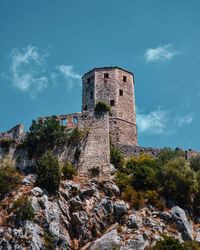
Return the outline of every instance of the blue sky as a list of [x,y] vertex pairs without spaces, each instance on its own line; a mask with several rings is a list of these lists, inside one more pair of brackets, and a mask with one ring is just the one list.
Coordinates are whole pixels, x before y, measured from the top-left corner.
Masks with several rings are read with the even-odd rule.
[[22,0],[18,1],[0,0],[0,7],[0,112],[0,130],[4,131],[22,121],[28,130],[32,120],[40,116],[81,111],[81,75],[94,67],[118,65],[134,72],[136,81],[135,85],[137,113],[137,122],[140,145],[161,147],[165,146],[191,148],[200,150],[199,130],[200,126],[200,54],[199,50],[200,38],[200,14],[200,1],[172,0],[165,1],[155,0],[66,0]]

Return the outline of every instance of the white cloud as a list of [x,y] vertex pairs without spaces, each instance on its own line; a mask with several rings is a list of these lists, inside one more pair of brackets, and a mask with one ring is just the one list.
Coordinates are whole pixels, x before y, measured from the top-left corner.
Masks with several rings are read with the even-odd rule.
[[172,44],[168,44],[163,46],[159,46],[156,48],[148,48],[145,53],[145,58],[146,62],[158,61],[163,60],[169,60],[173,58],[177,53],[173,48]]
[[185,115],[187,116],[180,117],[176,119],[176,121],[179,127],[183,127],[185,125],[192,123],[193,119],[194,118],[190,115]]
[[167,127],[168,117],[168,112],[166,111],[164,111],[159,108],[157,110],[153,111],[148,114],[143,114],[139,112],[138,111],[137,118],[137,123],[139,131],[139,132],[143,133],[154,134],[158,135],[161,134],[167,134],[166,127]]
[[37,48],[33,46],[30,45],[20,51],[18,48],[13,49],[13,50],[10,56],[11,60],[11,65],[10,70],[11,75],[10,79],[15,87],[19,89],[24,92],[29,92],[33,96],[38,92],[39,92],[48,86],[48,78],[44,74],[44,66],[45,62],[44,59],[45,55],[39,53]]
[[72,65],[59,65],[57,66],[56,67],[56,68],[62,75],[67,81],[67,86],[68,90],[72,90],[71,89],[74,85],[75,84],[80,84],[81,80],[81,75],[80,75],[77,73],[75,73],[74,68]]

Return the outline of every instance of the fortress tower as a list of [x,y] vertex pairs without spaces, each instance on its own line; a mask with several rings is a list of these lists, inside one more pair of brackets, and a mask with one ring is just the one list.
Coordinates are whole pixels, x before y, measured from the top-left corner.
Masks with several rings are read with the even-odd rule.
[[134,146],[137,145],[137,138],[136,117],[135,106],[134,83],[134,78],[133,73],[119,67],[103,67],[101,68],[95,68],[84,75],[83,74],[82,81],[83,88],[82,93],[82,111],[93,111],[96,103],[100,100],[105,102],[111,106],[112,110],[109,119],[109,128],[112,141],[115,145],[130,145]]

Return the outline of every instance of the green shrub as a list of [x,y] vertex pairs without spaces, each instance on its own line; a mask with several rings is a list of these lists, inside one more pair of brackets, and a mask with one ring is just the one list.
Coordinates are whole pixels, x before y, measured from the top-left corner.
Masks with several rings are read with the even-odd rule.
[[156,161],[149,156],[145,155],[142,155],[138,157],[131,157],[127,163],[127,167],[130,172],[132,175],[132,183],[135,189],[138,190],[146,190],[151,189],[149,190],[155,189],[158,185],[157,174],[157,170],[158,172],[155,162]]
[[200,248],[200,244],[194,241],[187,241],[183,243],[180,243],[179,240],[174,238],[175,237],[167,236],[163,236],[163,239],[157,241],[155,246],[151,249],[154,250],[199,250]]
[[119,169],[123,167],[124,161],[124,157],[120,150],[118,149],[113,145],[111,145],[110,148],[110,161],[114,166],[115,168]]
[[161,201],[159,194],[157,191],[137,191],[130,186],[127,186],[122,194],[122,198],[128,202],[129,202],[131,207],[137,209],[143,208],[146,205],[151,205],[159,209],[159,210],[163,210],[165,208],[165,204]]
[[200,244],[198,242],[192,241],[188,241],[184,242],[184,249],[187,250],[200,250]]
[[185,250],[184,245],[180,243],[178,239],[176,239],[173,237],[167,236],[163,236],[164,239],[163,240],[159,240],[157,241],[155,246],[151,249],[154,250]]
[[77,127],[75,128],[69,132],[68,133],[68,143],[72,145],[75,145],[79,143],[82,139],[87,131],[81,130]]
[[131,176],[130,176],[126,173],[119,171],[117,171],[115,177],[115,181],[117,185],[120,189],[122,192],[127,186],[131,185]]
[[153,190],[154,191],[150,190],[146,190],[148,191],[143,192],[143,196],[145,200],[145,203],[148,204],[149,204],[155,207],[160,210],[164,210],[166,207],[165,203],[164,202],[161,198],[159,193],[157,191]]
[[185,155],[185,152],[183,150],[179,149],[178,148],[174,150],[169,148],[163,148],[165,149],[161,149],[159,156],[157,160],[158,165],[161,167],[169,161],[178,157],[183,157],[184,159]]
[[73,179],[73,178],[76,174],[76,170],[70,161],[68,161],[63,165],[62,172],[63,174],[66,179]]
[[174,150],[164,149],[159,159],[155,159],[147,155],[134,156],[128,160],[123,168],[119,168],[115,175],[115,182],[123,193],[124,198],[132,204],[132,206],[140,207],[144,204],[150,204],[159,209],[164,209],[166,205],[165,203],[172,201],[184,208],[188,207],[192,208],[193,213],[197,217],[200,213],[200,175],[200,171],[195,172],[191,167],[189,162],[183,157],[178,156],[183,155],[183,151],[179,150],[172,151]]
[[55,146],[59,146],[65,144],[67,140],[67,135],[64,128],[55,117],[52,117],[48,118],[43,121],[42,120],[34,121],[33,122],[28,133],[23,146],[28,150],[30,157],[38,157],[42,156],[45,152],[49,150],[53,150]]
[[198,171],[200,171],[200,156],[199,155],[191,158],[190,159],[189,161],[192,169],[197,172]]
[[191,169],[190,165],[184,158],[180,157],[179,158],[173,159],[169,161],[163,167],[161,171],[161,186],[163,195],[169,199],[175,200],[175,201],[179,202],[179,204],[183,205],[186,203],[190,204],[191,200],[198,191],[198,187],[197,174]]
[[122,199],[123,199],[128,202],[129,202],[131,207],[136,209],[140,209],[144,207],[145,203],[145,200],[143,195],[142,192],[138,192],[131,187],[132,186],[127,186],[123,193],[122,194]]
[[60,176],[61,178],[59,163],[57,157],[50,151],[48,151],[42,156],[40,160],[37,161],[36,178],[36,183],[39,187],[44,188],[51,194],[55,194],[58,191],[60,182]]
[[15,139],[9,138],[3,138],[1,139],[0,140],[0,145],[3,149],[5,153],[9,153],[9,149],[11,145],[16,143]]
[[20,175],[14,166],[14,164],[12,160],[8,158],[4,158],[6,159],[0,160],[0,199],[4,198],[6,194],[14,190],[16,190],[17,186],[21,183],[21,179],[22,179]]
[[33,221],[34,217],[34,210],[32,206],[30,201],[29,201],[27,196],[23,195],[14,202],[13,206],[13,210],[14,210],[16,215],[15,220],[17,224],[19,224],[24,221],[27,220]]
[[194,203],[193,205],[194,209],[193,213],[194,211],[194,215],[196,218],[200,217],[200,171],[199,171],[195,174],[197,174],[197,181],[199,185],[198,186],[198,191],[194,198]]
[[55,250],[55,246],[54,241],[55,241],[53,236],[52,236],[50,232],[45,232],[44,237],[45,245],[45,249],[48,250]]
[[96,114],[102,114],[100,113],[110,112],[111,111],[111,107],[106,103],[103,101],[98,101],[96,105],[95,106],[94,110]]

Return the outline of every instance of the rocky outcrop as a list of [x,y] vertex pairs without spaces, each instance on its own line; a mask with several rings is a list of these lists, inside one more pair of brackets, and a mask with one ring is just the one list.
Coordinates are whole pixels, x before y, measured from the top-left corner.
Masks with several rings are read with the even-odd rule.
[[171,209],[171,213],[172,219],[176,224],[182,235],[184,241],[185,240],[193,240],[193,230],[192,226],[189,222],[187,218],[184,210],[177,206],[176,206]]
[[120,243],[120,237],[119,237],[117,232],[115,228],[114,230],[113,230],[108,233],[107,233],[95,241],[90,248],[90,250],[103,249],[114,249],[118,247],[119,247]]
[[[200,228],[193,230],[193,226],[188,220],[184,210],[177,206],[168,211],[157,211],[152,207],[146,207],[139,210],[135,210],[129,207],[128,203],[119,199],[119,191],[117,187],[111,180],[91,179],[77,179],[74,181],[62,181],[59,192],[58,197],[49,197],[44,190],[38,187],[33,187],[34,179],[34,175],[28,175],[24,180],[19,192],[15,192],[11,201],[7,197],[4,202],[11,202],[8,207],[12,208],[12,202],[21,196],[24,192],[28,195],[35,213],[34,221],[22,221],[20,225],[15,225],[14,218],[14,214],[5,209],[1,211],[0,218],[2,218],[0,228],[0,249],[26,249],[38,250],[45,249],[48,241],[51,241],[55,249],[63,249],[61,250],[74,249],[90,250],[99,249],[110,249],[114,248],[122,250],[136,249],[143,250],[147,247],[153,246],[158,239],[164,234],[173,236],[181,241],[186,240],[192,240],[194,234],[196,241],[200,242]],[[173,230],[175,225],[178,230]],[[8,218],[7,222],[3,218]]]

